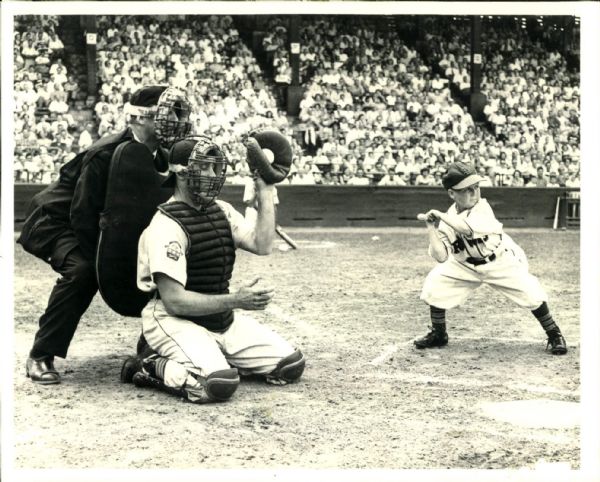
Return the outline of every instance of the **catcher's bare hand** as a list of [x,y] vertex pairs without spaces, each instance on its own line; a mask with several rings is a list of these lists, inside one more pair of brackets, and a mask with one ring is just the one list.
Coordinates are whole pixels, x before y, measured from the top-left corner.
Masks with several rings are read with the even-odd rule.
[[238,308],[249,310],[264,310],[271,301],[273,296],[274,290],[269,287],[259,287],[258,284],[261,279],[260,277],[256,277],[249,283],[241,287],[236,294]]

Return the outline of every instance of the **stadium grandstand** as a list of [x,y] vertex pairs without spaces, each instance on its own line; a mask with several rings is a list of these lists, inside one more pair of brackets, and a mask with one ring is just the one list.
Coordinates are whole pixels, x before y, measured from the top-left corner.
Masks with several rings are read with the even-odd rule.
[[208,134],[226,150],[231,161],[229,184],[244,184],[249,172],[241,137],[252,129],[268,126],[280,130],[292,141],[295,157],[288,183],[302,185],[440,186],[443,169],[456,159],[474,163],[488,186],[579,187],[580,152],[579,23],[578,17],[402,16],[247,15],[241,16],[19,16],[15,18],[14,51],[15,77],[15,183],[49,183],[56,178],[61,165],[102,136],[125,128],[124,105],[135,90],[145,84],[169,84],[183,88],[196,107],[195,132]]

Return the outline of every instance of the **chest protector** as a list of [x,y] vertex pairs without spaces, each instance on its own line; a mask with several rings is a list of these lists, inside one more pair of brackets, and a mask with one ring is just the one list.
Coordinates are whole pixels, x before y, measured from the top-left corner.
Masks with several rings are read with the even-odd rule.
[[[192,291],[204,294],[227,294],[235,260],[235,247],[230,225],[223,210],[214,202],[208,205],[203,211],[199,211],[181,202],[171,202],[159,206],[160,211],[178,223],[184,231],[188,239],[188,249],[186,253],[187,271],[187,277],[186,290]],[[224,331],[233,321],[233,310],[228,310],[220,313],[186,318],[211,331]]]
[[137,251],[139,237],[150,222],[158,205],[166,201],[172,195],[172,188],[163,188],[162,183],[164,179],[156,170],[153,156],[145,145],[130,140],[119,144],[112,156],[108,178],[104,210],[100,215],[100,231],[97,245],[96,272],[100,293],[109,307],[123,316],[139,317],[143,308],[148,301],[148,294],[139,290],[137,286]]

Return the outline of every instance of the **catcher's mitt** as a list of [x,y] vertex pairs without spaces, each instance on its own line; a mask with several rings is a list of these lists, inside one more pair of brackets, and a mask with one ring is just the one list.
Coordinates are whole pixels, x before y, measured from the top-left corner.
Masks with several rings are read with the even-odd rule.
[[[276,131],[268,130],[263,130],[250,133],[246,142],[248,164],[253,171],[257,170],[263,180],[268,184],[273,184],[278,183],[284,180],[289,172],[293,157],[291,145],[285,136]],[[270,162],[263,149],[268,149],[272,151],[274,156],[273,162]]]

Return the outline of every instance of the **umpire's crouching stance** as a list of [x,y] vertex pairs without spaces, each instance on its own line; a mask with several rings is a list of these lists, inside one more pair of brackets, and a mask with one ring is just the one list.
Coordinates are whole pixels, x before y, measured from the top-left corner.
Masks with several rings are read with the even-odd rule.
[[[136,386],[157,388],[197,403],[227,400],[233,395],[240,381],[239,375],[257,375],[274,384],[283,384],[298,380],[304,371],[305,362],[303,354],[279,335],[242,310],[264,310],[271,300],[274,290],[262,285],[259,278],[247,283],[234,293],[229,293],[229,283],[234,265],[236,247],[262,256],[270,253],[275,233],[273,189],[261,176],[272,182],[286,177],[276,172],[278,154],[272,166],[261,156],[262,164],[254,166],[260,174],[255,179],[258,201],[257,216],[251,220],[246,219],[228,203],[216,199],[225,180],[227,161],[219,147],[206,138],[198,136],[175,142],[169,153],[169,162],[176,185],[173,198],[161,205],[139,242],[138,287],[155,294],[142,313],[143,336],[138,347],[138,356],[125,360],[121,375],[122,382],[133,382]],[[248,144],[249,158],[262,154],[256,139],[249,139]]]
[[[177,90],[163,86],[148,86],[140,89],[133,94],[124,112],[129,115],[129,127],[122,132],[102,138],[86,151],[80,153],[60,169],[60,178],[34,197],[18,241],[26,251],[49,263],[61,276],[52,290],[46,310],[39,319],[39,327],[26,364],[26,372],[33,382],[45,385],[61,383],[60,376],[54,366],[54,356],[65,358],[80,319],[89,306],[99,287],[96,272],[96,255],[102,223],[110,219],[110,211],[122,209],[125,204],[143,205],[145,200],[131,195],[131,189],[111,196],[111,178],[118,182],[128,182],[133,191],[144,188],[136,170],[130,170],[127,175],[113,174],[115,162],[126,161],[137,162],[137,170],[150,170],[153,176],[158,176],[157,171],[167,171],[166,150],[176,138],[184,137],[192,127],[189,122],[190,104]],[[120,158],[117,153],[123,152],[125,147],[130,150]]]

